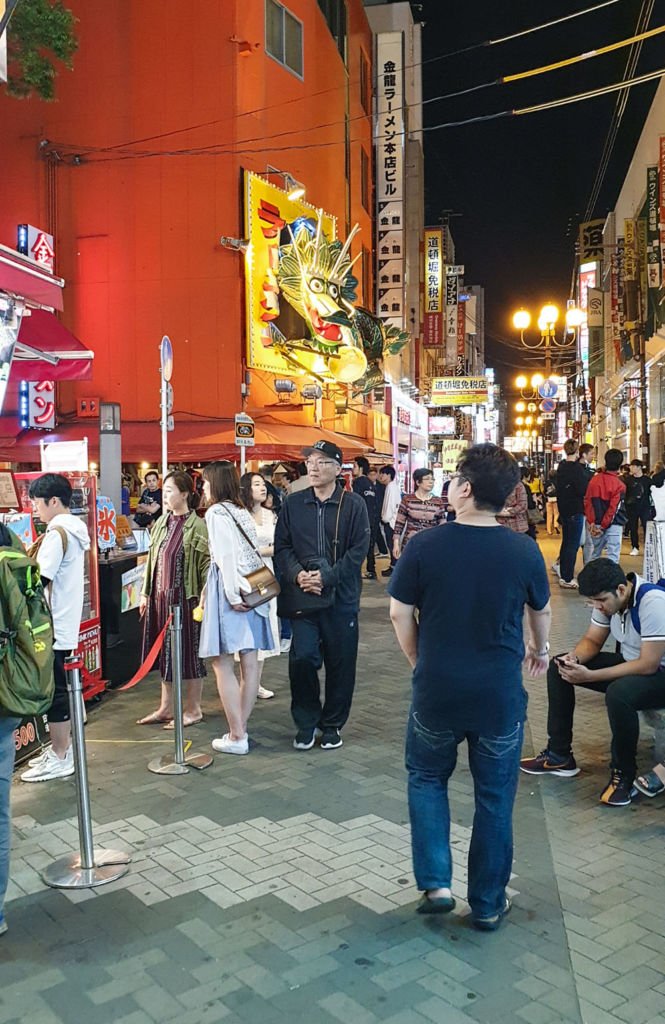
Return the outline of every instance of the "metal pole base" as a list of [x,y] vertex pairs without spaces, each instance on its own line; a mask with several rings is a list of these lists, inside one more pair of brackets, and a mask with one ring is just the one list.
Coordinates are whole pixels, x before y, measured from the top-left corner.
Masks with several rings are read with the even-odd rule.
[[71,889],[90,888],[102,885],[118,879],[127,873],[130,859],[128,853],[105,849],[94,849],[95,866],[88,868],[82,868],[80,855],[75,853],[69,854],[55,861],[42,872],[43,881],[50,887]]
[[170,775],[182,775],[188,773],[190,767],[200,771],[209,767],[213,762],[213,757],[207,753],[193,754],[186,754],[182,763],[177,762],[174,755],[165,755],[159,758],[152,760],[148,765],[148,770],[155,774]]

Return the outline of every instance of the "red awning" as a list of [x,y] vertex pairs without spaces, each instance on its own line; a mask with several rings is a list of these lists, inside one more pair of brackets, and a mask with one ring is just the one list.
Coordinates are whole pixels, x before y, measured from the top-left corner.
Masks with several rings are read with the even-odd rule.
[[[302,449],[323,436],[339,445],[349,461],[357,454],[368,451],[369,446],[351,438],[313,426],[263,422],[256,419],[255,446],[247,449],[247,460],[270,461],[274,460],[301,461]],[[235,426],[231,420],[208,421],[204,420],[180,422],[176,420],[175,429],[169,435],[169,461],[204,462],[222,458],[238,460],[239,450],[235,445]],[[73,424],[61,425],[54,431],[25,430],[17,437],[0,437],[0,461],[19,462],[40,462],[39,443],[43,437],[53,442],[88,438],[90,460],[97,461],[99,454],[99,440],[98,421],[92,417],[87,423],[83,420]],[[122,423],[122,458],[124,462],[159,462],[161,452],[160,429],[156,421],[145,422],[127,421]]]
[[63,310],[62,293],[64,280],[55,276],[31,260],[0,244],[0,290],[24,299],[30,304]]
[[[92,366],[94,354],[67,329],[52,313],[39,309],[33,309],[30,315],[23,315],[11,372],[12,380],[53,380],[57,381],[88,380],[92,378]],[[47,358],[39,358],[39,354],[45,354]]]

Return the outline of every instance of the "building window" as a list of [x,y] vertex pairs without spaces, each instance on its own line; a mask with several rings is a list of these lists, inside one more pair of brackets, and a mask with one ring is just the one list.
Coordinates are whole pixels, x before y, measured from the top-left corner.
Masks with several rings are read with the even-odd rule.
[[361,199],[363,207],[368,213],[371,213],[371,198],[370,193],[371,187],[370,164],[369,157],[364,148],[361,148]]
[[346,0],[318,0],[319,6],[325,18],[331,33],[336,42],[339,53],[346,64],[347,57],[347,19]]
[[303,78],[303,24],[281,4],[274,0],[266,0],[266,49],[269,55],[288,68],[298,76]]
[[360,95],[360,101],[362,108],[366,113],[370,114],[370,103],[371,99],[370,92],[371,88],[370,83],[370,72],[369,63],[363,51],[361,49],[360,54],[359,83]]

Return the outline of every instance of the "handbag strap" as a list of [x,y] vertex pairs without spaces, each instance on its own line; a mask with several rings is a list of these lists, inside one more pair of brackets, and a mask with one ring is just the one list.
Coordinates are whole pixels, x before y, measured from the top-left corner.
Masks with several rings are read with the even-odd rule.
[[265,563],[258,549],[244,529],[235,517],[230,512],[228,509],[223,509],[231,519],[239,531],[253,550],[254,550],[260,560],[262,565],[266,568]]

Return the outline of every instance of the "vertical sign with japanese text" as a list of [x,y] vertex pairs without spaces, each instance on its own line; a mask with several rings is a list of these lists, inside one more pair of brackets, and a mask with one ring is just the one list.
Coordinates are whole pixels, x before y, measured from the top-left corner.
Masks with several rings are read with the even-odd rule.
[[595,220],[581,223],[579,229],[579,262],[582,263],[598,260],[603,258],[603,235],[604,219],[597,219]]
[[647,167],[647,276],[649,289],[659,289],[661,282],[661,269],[659,227],[659,175],[657,166]]
[[665,135],[659,136],[659,167],[658,171],[659,185],[659,227],[660,249],[661,282],[665,282]]
[[457,305],[457,356],[458,360],[465,360],[466,348],[466,304],[462,302]]
[[376,70],[377,78],[376,101],[376,219],[377,241],[377,312],[384,321],[402,329],[405,325],[404,278],[405,233],[404,216],[404,74],[403,37],[401,32],[378,33],[376,40]]
[[443,282],[444,261],[443,244],[443,228],[426,228],[424,235],[424,307],[423,346],[440,347],[443,343],[443,313],[444,309]]

